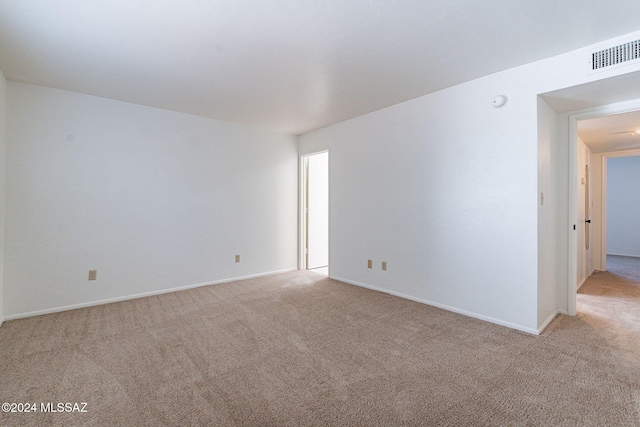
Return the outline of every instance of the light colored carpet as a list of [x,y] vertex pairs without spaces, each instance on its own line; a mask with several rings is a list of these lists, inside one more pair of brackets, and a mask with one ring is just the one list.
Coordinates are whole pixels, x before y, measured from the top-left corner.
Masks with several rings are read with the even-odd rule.
[[[312,272],[301,271],[8,322],[0,328],[0,399],[4,402],[87,402],[87,413],[0,413],[0,425],[217,426],[640,426],[640,357],[635,346],[638,336],[638,283],[621,279],[611,284],[603,272],[583,288],[579,302],[581,313],[576,317],[559,316],[541,337],[533,336],[410,301],[341,283]],[[597,302],[601,296],[616,309],[613,314]],[[620,286],[633,288],[630,293],[617,291]]]
[[638,361],[640,357],[640,258],[617,256],[607,256],[607,272],[595,272],[581,288],[578,294],[578,316],[580,320],[590,327],[610,345],[633,361]]

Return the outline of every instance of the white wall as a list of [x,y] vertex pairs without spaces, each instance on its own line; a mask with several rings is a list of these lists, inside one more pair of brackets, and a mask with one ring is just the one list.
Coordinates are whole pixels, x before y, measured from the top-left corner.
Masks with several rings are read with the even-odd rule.
[[[330,261],[332,277],[391,292],[522,329],[532,330],[537,319],[537,144],[526,145],[527,136],[536,140],[536,97],[527,97],[523,85],[493,77],[455,87],[302,136],[300,150],[312,152],[322,148],[331,148],[330,229]],[[500,110],[490,105],[493,95],[508,93],[509,103]],[[524,110],[535,119],[527,123],[517,120]],[[379,270],[380,261],[388,261],[388,272]],[[367,270],[366,259],[373,259],[375,268]]]
[[[566,216],[560,215],[567,201],[567,173],[558,173],[555,182],[549,177],[538,178],[538,94],[638,70],[640,66],[635,64],[589,75],[586,67],[593,46],[482,78],[313,132],[300,137],[301,155],[331,148],[330,183],[330,254],[331,275],[335,278],[397,294],[530,332],[538,332],[549,319],[547,305],[566,310],[566,302],[553,297],[548,290],[557,284],[544,282],[545,278],[567,275],[552,263],[539,265],[538,241],[554,241],[559,249],[567,246]],[[557,219],[562,227],[538,231],[539,182],[549,182],[558,196]],[[552,164],[567,161],[555,138],[551,143]],[[366,269],[366,259],[388,261],[388,272]],[[509,102],[497,110],[490,102],[497,94],[507,94]],[[542,310],[538,311],[539,297],[545,302]]]
[[640,155],[631,157],[619,157],[607,159],[607,244],[606,253],[610,254],[640,257],[640,185]]
[[[8,107],[4,294],[5,316],[14,317],[181,287],[297,268],[297,147],[295,138],[219,121],[37,86],[8,82]],[[89,269],[98,269],[98,281],[87,281]],[[241,254],[241,263],[234,263],[234,254]]]
[[4,229],[5,217],[5,163],[6,141],[6,119],[7,115],[6,92],[6,81],[0,69],[0,325],[2,325],[4,318],[4,300],[3,296],[4,270],[4,247],[5,233]]

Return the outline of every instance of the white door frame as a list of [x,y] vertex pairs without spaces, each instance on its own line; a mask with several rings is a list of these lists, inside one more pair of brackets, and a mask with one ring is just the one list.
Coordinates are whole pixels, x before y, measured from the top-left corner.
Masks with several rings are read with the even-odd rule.
[[[578,140],[577,125],[579,121],[589,119],[631,112],[640,110],[640,99],[618,103],[605,105],[569,113],[569,212],[568,223],[569,227],[568,252],[567,313],[573,316],[577,314],[577,234],[575,231],[577,216],[578,174],[577,161],[578,157],[577,150]],[[601,247],[606,248],[604,240]],[[606,218],[602,216],[603,223]],[[606,168],[603,172],[603,177],[606,171]],[[605,200],[602,201],[604,206]]]
[[[329,153],[329,150],[323,150],[321,151],[300,155],[299,160],[299,190],[299,245],[298,268],[299,270],[303,270],[307,269],[307,242],[308,238],[307,233],[307,210],[308,158],[312,156],[325,153]],[[330,230],[330,216],[331,214],[329,209],[329,232]],[[329,193],[330,191],[330,170],[329,172]],[[329,233],[329,253],[330,251],[330,231]],[[330,154],[328,160],[330,163]]]

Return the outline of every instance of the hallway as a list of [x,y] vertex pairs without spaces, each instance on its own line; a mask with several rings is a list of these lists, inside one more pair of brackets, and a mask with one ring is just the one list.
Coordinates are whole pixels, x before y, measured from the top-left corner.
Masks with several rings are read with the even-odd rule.
[[633,359],[640,361],[640,258],[617,256],[608,256],[607,261],[608,271],[602,272],[596,271],[585,283],[578,292],[577,299],[578,317],[591,327],[607,342]]

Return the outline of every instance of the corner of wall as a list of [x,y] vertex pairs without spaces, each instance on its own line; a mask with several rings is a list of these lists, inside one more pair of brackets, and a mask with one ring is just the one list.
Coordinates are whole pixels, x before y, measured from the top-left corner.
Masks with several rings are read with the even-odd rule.
[[6,129],[7,108],[6,95],[6,81],[0,69],[0,327],[4,319],[4,301],[3,294],[4,272],[4,220],[5,214],[4,210],[5,202],[5,175]]
[[538,96],[538,238],[538,281],[537,314],[538,334],[542,331],[556,314],[558,305],[557,290],[560,285],[557,275],[559,255],[557,242],[561,239],[559,222],[557,213],[558,209],[557,167],[553,152],[558,132],[557,115],[542,97]]

